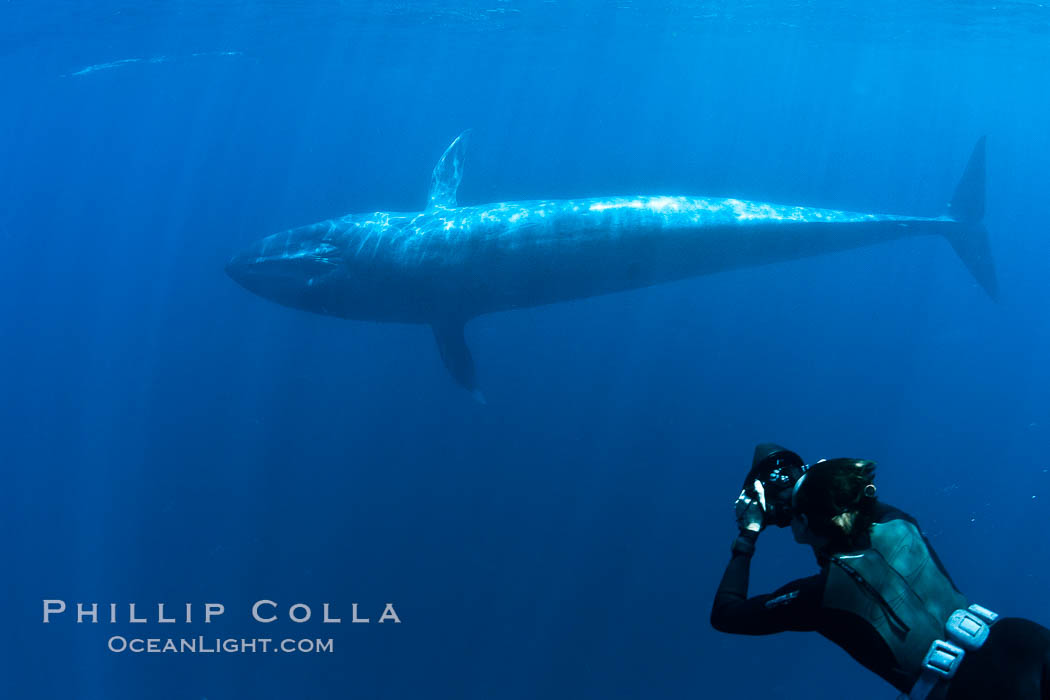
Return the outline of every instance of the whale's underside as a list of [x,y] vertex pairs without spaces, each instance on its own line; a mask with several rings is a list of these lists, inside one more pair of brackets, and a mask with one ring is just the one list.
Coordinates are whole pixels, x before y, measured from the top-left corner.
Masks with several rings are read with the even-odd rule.
[[628,290],[701,275],[836,252],[911,236],[937,234],[946,237],[978,282],[993,299],[997,294],[996,275],[983,219],[984,211],[985,139],[979,139],[945,216],[933,218],[861,213],[722,198],[647,196],[506,202],[460,207],[456,201],[468,131],[450,144],[433,172],[428,207],[421,212],[353,214],[265,237],[229,261],[227,273],[250,291],[289,307],[350,319],[431,324],[445,365],[459,383],[479,397],[472,356],[463,338],[463,324],[477,315]]

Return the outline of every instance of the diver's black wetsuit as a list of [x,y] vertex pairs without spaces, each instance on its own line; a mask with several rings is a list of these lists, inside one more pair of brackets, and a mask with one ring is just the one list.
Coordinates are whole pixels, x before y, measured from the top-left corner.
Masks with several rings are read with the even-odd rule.
[[[884,679],[903,693],[908,693],[916,679],[899,668],[888,645],[865,619],[848,611],[823,607],[823,601],[829,573],[828,566],[822,559],[821,573],[794,581],[768,594],[747,598],[751,554],[734,551],[716,594],[711,615],[711,624],[720,631],[739,634],[762,635],[785,631],[816,631],[841,647],[860,663]],[[1050,700],[1050,630],[1024,619],[1005,617],[992,626],[988,640],[980,649],[967,653],[945,696],[943,691],[931,693],[931,700],[971,700],[993,698],[997,700]],[[891,506],[876,502],[873,509],[874,523],[882,523],[902,519],[918,526],[911,516]],[[947,579],[951,580],[931,546],[926,542],[931,558]],[[861,541],[857,549],[867,548],[869,543]]]

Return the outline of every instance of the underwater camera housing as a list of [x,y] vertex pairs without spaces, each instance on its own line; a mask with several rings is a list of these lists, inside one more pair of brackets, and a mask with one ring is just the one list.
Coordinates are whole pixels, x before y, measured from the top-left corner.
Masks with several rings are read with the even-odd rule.
[[754,486],[756,480],[762,483],[765,492],[766,506],[764,525],[774,524],[778,527],[787,527],[792,520],[791,497],[793,488],[798,480],[805,472],[807,467],[799,455],[778,445],[770,443],[764,443],[756,446],[751,469],[744,482],[743,489],[750,497],[757,498],[757,493]]

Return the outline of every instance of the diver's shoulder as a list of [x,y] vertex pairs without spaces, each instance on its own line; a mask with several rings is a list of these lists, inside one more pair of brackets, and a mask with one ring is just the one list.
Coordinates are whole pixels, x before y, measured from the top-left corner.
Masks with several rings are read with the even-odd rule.
[[918,527],[919,523],[913,516],[897,507],[877,500],[873,507],[872,514],[872,519],[874,523],[886,523],[895,520],[904,520]]

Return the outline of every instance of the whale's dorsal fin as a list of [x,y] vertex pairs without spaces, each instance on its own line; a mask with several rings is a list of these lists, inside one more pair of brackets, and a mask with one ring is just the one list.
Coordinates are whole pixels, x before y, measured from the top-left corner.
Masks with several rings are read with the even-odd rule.
[[446,150],[438,162],[432,174],[431,183],[427,208],[443,207],[452,208],[457,206],[456,193],[462,177],[465,154],[466,148],[470,133],[469,129],[461,133]]

